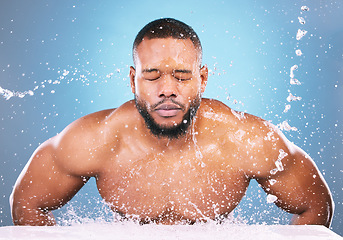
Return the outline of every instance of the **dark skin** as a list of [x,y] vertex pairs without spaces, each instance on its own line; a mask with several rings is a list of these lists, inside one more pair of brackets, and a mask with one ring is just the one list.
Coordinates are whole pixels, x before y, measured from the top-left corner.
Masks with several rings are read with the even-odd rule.
[[[277,197],[275,204],[286,211],[294,214],[291,224],[320,224],[328,227],[331,223],[333,208],[331,195],[323,178],[310,157],[303,151],[285,138],[281,132],[271,124],[255,116],[234,111],[219,101],[208,99],[201,99],[199,110],[185,134],[176,138],[154,136],[147,127],[133,100],[125,103],[117,109],[106,110],[91,114],[77,120],[56,136],[46,141],[36,150],[17,181],[11,199],[13,222],[17,225],[54,225],[55,221],[51,211],[66,204],[91,177],[95,177],[100,194],[113,210],[120,213],[127,218],[132,218],[144,223],[177,224],[213,220],[230,213],[239,203],[247,190],[250,180],[256,179],[266,192]],[[136,97],[142,101],[157,124],[167,127],[179,124],[190,107],[190,103],[204,92],[208,76],[206,66],[200,68],[199,54],[190,40],[166,38],[145,40],[138,45],[135,58],[135,68],[130,68],[131,88]],[[163,107],[154,105],[162,100],[166,100]],[[172,103],[171,98],[181,104]]]

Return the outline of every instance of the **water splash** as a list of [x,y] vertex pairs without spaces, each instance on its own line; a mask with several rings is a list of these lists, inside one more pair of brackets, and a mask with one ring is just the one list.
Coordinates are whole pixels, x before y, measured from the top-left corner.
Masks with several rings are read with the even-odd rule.
[[283,149],[279,149],[279,153],[278,160],[280,161],[287,156],[288,156],[288,152],[287,154]]
[[269,172],[273,175],[274,175],[278,172],[284,171],[284,168],[282,163],[282,159],[286,157],[289,154],[287,153],[282,149],[280,149],[279,152],[278,159],[274,162],[276,167]]
[[26,91],[22,92],[17,91],[13,91],[6,89],[5,89],[0,86],[0,95],[7,100],[11,99],[12,97],[16,97],[23,98],[27,95],[33,96],[34,94],[35,93],[31,90]]
[[232,109],[231,110],[232,114],[241,121],[244,119],[245,119],[244,112],[238,112]]
[[288,104],[285,106],[285,108],[283,112],[286,113],[290,110],[291,106],[292,105]]
[[298,101],[302,99],[303,98],[299,96],[295,96],[291,93],[290,92],[288,98],[287,96],[287,101],[290,102],[294,101]]
[[[55,80],[47,79],[40,82],[34,81],[34,84],[38,84],[31,90],[23,91],[23,92],[11,90],[0,87],[0,97],[2,96],[6,101],[14,97],[23,98],[28,95],[32,97],[35,93],[35,91],[41,88],[45,89],[49,85],[54,85],[63,83],[68,84],[75,81],[81,81],[85,86],[89,86],[91,83],[87,76],[93,76],[91,77],[97,76],[97,73],[91,73],[90,71],[82,70],[86,72],[82,74],[82,71],[76,68],[69,70],[65,69],[56,71],[59,75]],[[104,82],[102,83],[107,83],[107,79],[112,78],[115,72],[111,72],[106,75],[106,77],[100,75],[99,78]],[[53,89],[49,93],[54,94],[57,90]],[[114,71],[120,74],[120,70],[119,68]],[[98,83],[98,80],[94,80],[94,83]],[[44,95],[43,91],[40,95]]]
[[298,65],[293,65],[290,69],[290,78],[294,78],[294,71],[298,69]]
[[273,185],[278,181],[274,179],[270,179],[269,182],[270,185]]
[[298,79],[292,78],[290,80],[290,84],[293,85],[301,85],[301,83]]
[[298,65],[293,65],[290,70],[290,84],[293,85],[301,85],[300,81],[294,78],[295,77],[294,72],[294,71],[298,69]]
[[277,124],[277,126],[282,132],[282,130],[289,131],[297,131],[297,128],[295,127],[291,127],[287,121],[286,119],[285,121],[284,121],[281,123]]
[[303,11],[309,11],[309,7],[305,6],[302,6],[301,9]]
[[296,40],[298,40],[298,41],[302,39],[307,33],[307,31],[305,30],[298,29],[298,31],[296,35]]
[[[301,82],[297,79],[295,77],[294,71],[298,69],[298,65],[293,65],[290,69],[290,84],[293,85],[301,85]],[[307,33],[307,31],[305,30],[298,29],[296,36],[296,38],[298,41],[302,39]],[[301,97],[294,96],[290,92],[288,98],[287,96],[287,101],[289,102],[294,101],[298,101],[302,99]],[[299,16],[298,19],[299,23],[303,25],[307,22],[305,20],[304,18]],[[298,49],[294,51],[297,56],[302,56],[303,54],[301,50],[300,49]],[[283,112],[286,113],[290,109],[290,105],[286,105],[286,106]],[[309,8],[306,6],[302,6],[301,9],[303,11],[309,11]],[[289,127],[287,126],[283,126],[283,128],[289,129]]]
[[67,205],[64,213],[56,216],[57,224],[60,226],[70,226],[83,224],[94,223],[102,223],[100,224],[109,223],[113,223],[122,221],[122,216],[118,213],[112,211],[107,203],[103,199],[95,198],[87,198],[88,204],[96,205],[92,209],[88,211],[88,205],[79,205],[77,201],[75,202],[71,202]]
[[302,17],[298,17],[299,23],[303,25],[304,24],[306,23],[305,19]]
[[277,202],[277,198],[278,199],[275,195],[269,194],[267,196],[267,203],[274,203],[276,200]]
[[295,52],[297,56],[302,56],[303,54],[301,50],[299,49],[298,48]]
[[196,135],[198,135],[198,132],[195,131],[195,124],[192,124],[192,141],[193,141],[196,153],[196,159],[199,161],[199,165],[203,168],[207,165],[202,161],[203,159],[203,155],[200,148],[197,143],[197,140]]

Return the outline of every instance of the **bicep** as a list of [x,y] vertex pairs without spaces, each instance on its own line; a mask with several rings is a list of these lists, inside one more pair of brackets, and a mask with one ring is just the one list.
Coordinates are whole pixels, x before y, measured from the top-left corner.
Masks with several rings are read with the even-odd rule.
[[88,179],[78,176],[71,175],[64,169],[59,166],[57,157],[52,146],[46,143],[45,146],[40,147],[34,154],[18,179],[13,191],[12,200],[13,207],[20,205],[22,207],[50,210],[58,208],[63,205],[72,198],[81,187],[85,184]]
[[312,160],[309,156],[296,146],[292,146],[291,150],[284,162],[282,171],[277,171],[267,177],[262,179],[257,179],[267,193],[277,196],[276,205],[277,205],[285,210],[295,214],[300,214],[305,211],[314,210],[323,214],[328,211],[326,209],[331,203],[331,195],[325,181]]

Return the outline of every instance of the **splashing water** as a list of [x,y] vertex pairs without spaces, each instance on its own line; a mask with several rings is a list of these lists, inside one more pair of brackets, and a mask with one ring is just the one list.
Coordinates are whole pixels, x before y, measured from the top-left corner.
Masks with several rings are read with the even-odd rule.
[[305,24],[306,22],[304,18],[302,17],[298,17],[299,23],[301,24]]
[[287,101],[290,102],[294,101],[298,101],[302,99],[303,98],[299,96],[295,96],[291,93],[290,92],[288,98],[287,96]]
[[267,196],[267,203],[274,203],[276,200],[277,202],[277,198],[278,199],[275,195],[269,194]]
[[298,40],[298,41],[304,37],[307,33],[307,31],[305,30],[298,29],[298,31],[296,35],[296,40]]
[[294,78],[294,71],[298,69],[298,65],[293,65],[290,70],[290,78]]
[[242,112],[238,113],[238,112],[232,109],[231,110],[232,114],[241,121],[244,119],[245,119],[244,112]]
[[278,159],[274,162],[276,167],[276,168],[273,169],[269,172],[273,175],[274,175],[278,172],[284,171],[284,168],[282,163],[282,159],[286,157],[288,154],[282,149],[280,149],[279,152]]
[[309,11],[309,7],[305,6],[302,6],[301,9],[303,11]]
[[295,52],[297,56],[302,56],[303,53],[302,52],[300,49],[297,49]]
[[281,123],[277,124],[277,126],[282,132],[282,130],[289,131],[297,131],[297,128],[295,127],[291,127],[287,121],[286,119],[285,121],[284,121]]
[[197,143],[197,140],[196,135],[199,133],[195,131],[194,125],[193,123],[192,130],[192,139],[195,147],[196,153],[196,157],[199,162],[200,166],[204,168],[207,165],[202,161],[203,157],[201,150]]
[[33,96],[34,94],[35,93],[31,90],[26,91],[22,92],[13,91],[6,89],[5,89],[0,86],[0,95],[4,98],[6,99],[4,100],[9,100],[10,98],[15,97],[23,98],[27,95]]
[[291,106],[292,105],[288,104],[285,106],[285,108],[283,112],[286,113],[290,110]]
[[280,149],[279,152],[278,160],[280,161],[287,156],[289,155],[282,149]]
[[301,85],[301,83],[298,79],[292,78],[290,80],[290,84],[293,85]]
[[[96,198],[91,198],[86,200],[88,200],[88,204],[94,204],[96,201],[96,205],[92,208],[87,205],[80,206],[78,201],[72,203],[68,203],[65,210],[56,216],[57,226],[75,226],[89,224],[97,224],[101,225],[112,224],[119,224],[129,226],[137,226],[141,225],[141,216],[133,214],[122,214],[111,210],[110,205],[103,200]],[[242,215],[241,211],[238,207],[232,212],[224,217],[219,215],[214,219],[208,218],[199,210],[197,205],[191,202],[188,203],[196,209],[196,211],[202,215],[206,222],[196,222],[193,226],[197,224],[201,225],[205,224],[209,226],[218,226],[218,220],[220,220],[221,226],[224,224],[247,224],[247,222]],[[150,222],[151,218],[146,218],[146,219],[150,226],[158,225],[158,223]],[[187,224],[187,222],[184,222],[179,225]]]
[[[32,90],[28,90],[23,92],[10,90],[8,89],[2,88],[0,85],[0,96],[1,96],[6,100],[8,100],[14,97],[23,98],[28,95],[33,96],[34,95],[36,90],[40,88],[44,89],[49,85],[54,85],[64,83],[69,84],[74,81],[81,81],[84,85],[89,86],[91,81],[86,77],[90,75],[93,76],[97,76],[97,74],[84,70],[86,73],[81,74],[81,71],[76,68],[72,70],[65,70],[67,69],[59,70],[56,72],[60,75],[59,76],[56,80],[46,79],[36,85]],[[105,84],[106,82],[107,84],[107,79],[112,78],[114,74],[114,72],[111,72],[104,77],[100,76],[99,78],[103,80]],[[53,89],[49,92],[53,94],[57,91]],[[118,73],[120,73],[120,69],[119,68],[114,71]],[[98,80],[94,80],[94,83],[98,83]],[[42,92],[41,95],[44,95],[44,92]],[[36,80],[34,83],[37,84]]]
[[270,185],[274,185],[277,181],[278,180],[272,179],[269,180]]
[[[295,77],[294,71],[298,69],[298,65],[293,65],[290,69],[290,84],[293,85],[301,85],[301,82],[297,79]],[[296,36],[296,38],[298,41],[302,39],[307,33],[307,31],[305,30],[298,29]],[[294,101],[298,101],[302,99],[303,98],[295,96],[290,93],[286,100],[289,102]],[[304,18],[299,16],[298,19],[299,23],[303,26],[306,22]],[[291,127],[286,125],[287,122],[283,122],[285,123],[282,126],[282,128],[288,131],[291,129],[293,130]],[[296,55],[298,56],[302,56],[303,54],[301,50],[299,49],[298,48],[295,52]],[[289,108],[290,110],[290,106],[289,104],[285,106],[284,113],[288,112]],[[302,6],[301,9],[303,11],[309,11],[309,8],[306,6]]]
[[66,207],[66,212],[61,215],[56,217],[57,223],[60,226],[70,226],[82,224],[93,223],[113,223],[121,221],[121,215],[117,213],[112,211],[109,206],[104,200],[100,200],[95,198],[90,198],[92,199],[87,199],[88,204],[92,204],[96,203],[95,207],[90,211],[88,211],[86,217],[84,213],[86,212],[87,206],[81,206],[77,204],[69,203]]

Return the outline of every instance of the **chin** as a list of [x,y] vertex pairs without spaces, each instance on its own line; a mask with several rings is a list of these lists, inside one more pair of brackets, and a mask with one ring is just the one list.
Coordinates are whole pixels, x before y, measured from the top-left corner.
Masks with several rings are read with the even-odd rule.
[[179,118],[173,117],[168,118],[154,117],[151,113],[152,117],[152,118],[156,125],[160,126],[162,128],[172,128],[181,124],[184,116],[183,115],[181,119],[178,117]]
[[146,105],[143,101],[141,101],[137,98],[135,98],[136,104],[137,109],[143,118],[145,122],[146,126],[154,136],[161,138],[166,138],[173,139],[178,138],[185,135],[188,131],[191,125],[193,119],[196,115],[196,113],[200,105],[200,100],[196,99],[191,105],[187,111],[185,112],[183,116],[178,116],[165,118],[154,115],[157,113],[150,113]]

